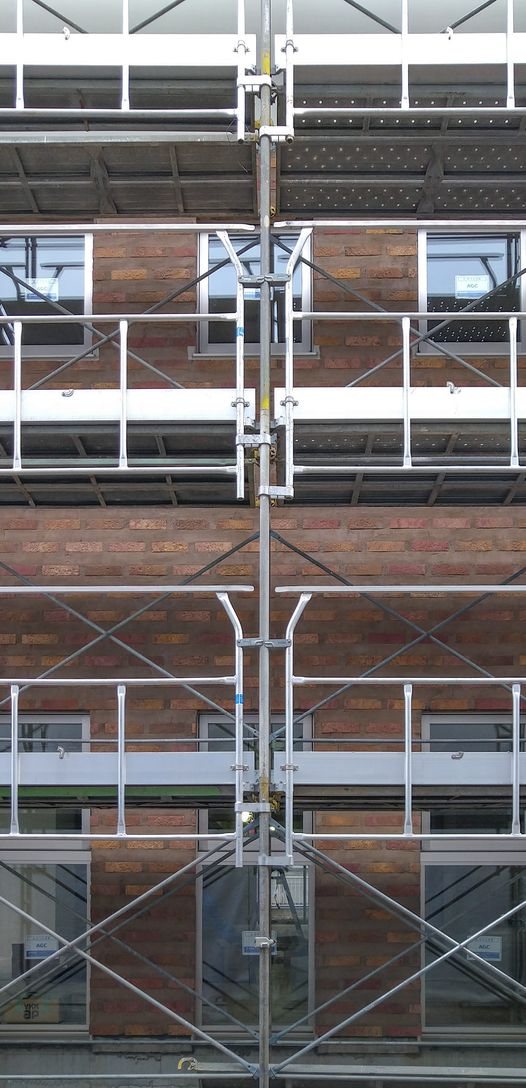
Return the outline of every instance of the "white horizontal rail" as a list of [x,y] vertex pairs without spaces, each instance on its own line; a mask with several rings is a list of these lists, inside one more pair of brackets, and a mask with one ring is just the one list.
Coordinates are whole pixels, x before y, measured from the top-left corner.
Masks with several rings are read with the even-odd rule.
[[[353,321],[362,321],[399,322],[405,318],[416,319],[431,319],[439,321],[462,321],[471,323],[473,321],[500,321],[525,318],[526,313],[522,311],[500,310],[477,311],[473,310],[465,311],[372,311],[294,311],[294,320],[306,319],[310,320]],[[433,331],[431,329],[428,336],[432,337]],[[483,354],[483,345],[481,345],[481,354]]]
[[111,596],[116,595],[136,594],[147,595],[170,594],[212,594],[236,592],[243,593],[249,593],[254,591],[254,586],[245,584],[215,585],[175,585],[167,584],[145,585],[141,584],[131,585],[112,584],[76,585],[72,583],[68,585],[56,585],[50,584],[7,586],[0,587],[0,595],[33,595],[54,593],[55,594],[103,594]]
[[236,681],[236,675],[206,676],[199,675],[178,677],[169,675],[169,677],[107,677],[90,677],[64,678],[58,679],[54,677],[6,677],[0,678],[0,685],[29,685],[33,687],[87,687],[117,687],[124,682],[127,687],[152,687],[175,686],[192,684],[221,685],[234,685]]
[[[319,67],[345,66],[348,70],[354,66],[401,66],[404,59],[410,66],[493,65],[506,65],[509,57],[514,64],[526,62],[526,34],[517,32],[509,36],[505,33],[465,33],[447,35],[439,33],[409,33],[405,35],[386,32],[370,34],[294,34],[294,66]],[[284,56],[286,39],[284,35],[277,35],[275,41],[275,57]],[[314,106],[311,112],[317,112]],[[300,109],[296,113],[305,112]],[[344,112],[343,106],[339,112]]]
[[[291,386],[293,419],[295,423],[306,422],[328,423],[337,421],[352,423],[396,420],[401,421],[404,416],[404,396],[406,390],[410,419],[414,421],[423,420],[445,422],[450,420],[479,421],[510,421],[510,412],[518,418],[526,418],[526,387],[519,388],[515,385],[498,387],[448,386],[409,386],[400,384],[385,386],[359,386],[340,388]],[[277,388],[275,392],[275,418],[283,427],[286,423],[286,388]]]
[[480,685],[486,687],[519,684],[526,684],[526,677],[499,675],[489,677],[485,676],[470,677],[426,676],[419,677],[402,675],[377,677],[353,676],[307,676],[293,675],[292,680],[295,685],[324,684],[351,684],[355,686],[361,686],[413,684],[415,686],[476,686]]
[[[526,226],[526,220],[521,217],[496,219],[492,218],[471,218],[467,222],[452,218],[442,217],[434,219],[383,217],[383,218],[371,217],[311,219],[299,220],[293,219],[279,220],[274,223],[274,229],[278,231],[291,229],[298,231],[306,227],[335,230],[345,230],[362,228],[384,230],[388,233],[393,228],[403,228],[416,233],[421,229],[431,229],[437,232],[452,232],[463,234],[475,234],[481,230],[497,229],[501,231],[510,230],[519,230]],[[385,109],[379,111],[384,113]]]
[[[83,35],[73,33],[67,38],[62,32],[52,33],[0,33],[0,54],[13,65],[51,67],[58,71],[74,67],[113,68],[124,65],[153,68],[238,68],[237,50],[238,34],[184,34],[178,33],[118,34],[91,33]],[[256,35],[249,34],[244,37],[244,51],[245,69],[256,63]],[[214,108],[206,113],[215,113]]]
[[193,464],[185,465],[183,459],[178,462],[173,463],[168,460],[159,461],[148,465],[128,465],[124,467],[119,465],[117,459],[115,466],[98,465],[95,458],[91,459],[85,458],[83,465],[79,456],[79,465],[36,467],[27,466],[4,468],[0,468],[0,477],[12,477],[14,473],[20,476],[36,477],[69,476],[91,477],[112,476],[118,477],[134,475],[143,476],[214,476],[237,475],[237,467],[235,463],[222,465],[210,464],[197,466]]
[[[239,222],[219,223],[215,222],[197,223],[186,222],[178,223],[127,221],[120,220],[109,224],[87,222],[71,224],[56,223],[46,224],[32,222],[24,223],[0,223],[0,235],[7,235],[11,238],[30,235],[75,236],[86,233],[129,234],[146,232],[150,233],[215,233],[219,230],[254,233],[257,229],[254,223]],[[120,315],[111,314],[113,321]]]
[[398,594],[408,594],[422,596],[441,594],[478,594],[482,595],[502,593],[507,594],[521,594],[526,593],[526,585],[482,584],[413,584],[355,585],[351,586],[314,584],[301,586],[285,585],[276,587],[276,593],[299,594],[316,594],[350,596]]
[[[236,423],[240,409],[236,405],[236,389],[171,389],[133,388],[127,387],[126,396],[128,422],[175,423]],[[119,422],[121,406],[121,391],[117,389],[69,389],[21,390],[19,415],[22,423],[50,422]],[[3,390],[0,399],[0,422],[13,422],[16,417],[16,391]],[[255,390],[245,390],[241,416],[245,423],[251,422],[255,415]]]
[[[137,311],[133,313],[109,313],[67,314],[17,315],[16,320],[23,324],[81,324],[85,322],[110,322],[114,325],[120,320],[136,324],[149,323],[163,323],[205,321],[236,322],[236,312],[220,313],[215,314],[183,312],[177,313],[142,313]],[[0,315],[0,325],[11,325],[16,319],[12,316]]]

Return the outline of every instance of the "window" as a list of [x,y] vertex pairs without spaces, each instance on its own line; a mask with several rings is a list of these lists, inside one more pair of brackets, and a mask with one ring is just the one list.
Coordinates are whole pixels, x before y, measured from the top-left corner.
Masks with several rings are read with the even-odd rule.
[[[19,717],[19,752],[35,753],[56,752],[59,746],[66,751],[80,751],[88,735],[89,723],[86,716],[70,715],[58,715],[26,714]],[[59,805],[55,802],[44,804],[40,807],[31,807],[31,800],[22,786],[19,792],[19,814],[20,832],[27,834],[58,834],[71,835],[82,833],[85,814],[78,803]],[[0,752],[11,751],[11,728],[9,715],[0,715]],[[8,833],[10,824],[9,813],[6,808],[0,808],[0,833]]]
[[[207,313],[234,312],[236,307],[236,276],[231,263],[212,272],[200,284],[200,311]],[[235,348],[235,323],[211,321],[201,323],[200,352],[232,355]],[[278,353],[285,348],[285,290],[284,283],[271,287],[271,334],[273,351]],[[259,309],[260,291],[258,286],[245,286],[245,348],[248,353],[259,345]],[[240,257],[245,277],[257,277],[260,273],[260,243],[257,236],[232,236],[232,243]],[[215,235],[202,234],[200,238],[200,274],[214,268],[229,256],[220,241]],[[311,306],[310,270],[298,261],[293,276],[293,305],[295,310],[309,310]],[[284,277],[290,253],[296,241],[296,236],[283,234],[272,238],[273,274]],[[294,343],[298,351],[306,352],[312,350],[309,321],[295,321],[294,326]],[[303,250],[303,256],[311,258],[308,241]]]
[[[258,871],[256,865],[247,865],[237,870],[229,860],[219,867],[213,866],[203,872],[201,899],[198,904],[200,915],[202,985],[201,1022],[208,1027],[232,1031],[235,1027],[225,1013],[244,1024],[256,1024],[258,1019],[258,976],[259,958],[254,939],[259,930],[258,915]],[[311,995],[314,928],[310,923],[313,916],[313,875],[311,867],[299,863],[285,869],[275,868],[271,874],[271,924],[275,945],[271,962],[271,988],[274,1026],[284,1026],[306,1016],[312,1006]],[[234,726],[231,720],[204,713],[199,721],[202,747],[211,751],[234,751]],[[200,813],[199,831],[233,830],[231,798],[227,808]],[[307,748],[311,745],[312,721],[307,718],[296,725],[296,747]],[[257,718],[247,715],[245,722],[247,748],[257,749]],[[282,720],[273,723],[275,735],[274,751],[282,751],[284,746]],[[311,828],[310,817],[298,814],[296,829]],[[276,837],[272,843],[273,854],[283,852],[283,843]],[[260,852],[257,837],[246,851]],[[247,800],[247,823],[251,819],[250,804]],[[281,821],[280,813],[275,813],[276,822]]]
[[[202,1004],[202,1022],[208,1026],[232,1030],[233,1024],[224,1015],[224,1010],[243,1024],[255,1024],[258,1020],[258,978],[259,956],[253,939],[259,931],[258,910],[258,869],[250,865],[239,869],[228,866],[206,870],[202,882],[202,990],[205,1000]],[[305,864],[285,869],[274,869],[271,875],[271,922],[274,945],[271,963],[271,994],[274,1026],[283,1026],[307,1015],[309,1007],[309,928],[311,871]]]
[[[12,981],[14,985],[0,998],[0,1026],[4,1029],[32,1030],[37,1029],[51,1030],[78,1029],[87,1026],[87,979],[86,962],[73,953],[64,953],[47,965],[48,958],[59,949],[59,942],[34,923],[0,903],[0,988]],[[0,859],[2,895],[69,942],[87,929],[88,911],[88,871],[87,856],[74,852],[56,857],[54,852],[32,856],[29,852],[4,855]],[[17,983],[13,981],[33,967],[38,967],[28,978]]]
[[[91,313],[92,295],[92,236],[5,236],[0,237],[0,316],[50,316],[61,312],[52,304],[56,303],[75,314]],[[25,355],[42,356],[70,355],[91,345],[91,335],[82,324],[35,323],[22,325],[22,342]],[[0,352],[2,356],[11,355],[14,338],[13,325],[3,323],[0,327]]]
[[[526,1025],[526,1006],[514,983],[526,984],[526,961],[524,935],[526,928],[526,908],[519,909],[501,922],[493,922],[518,906],[526,897],[526,860],[521,843],[505,844],[497,851],[494,843],[458,840],[431,843],[422,853],[422,893],[424,914],[427,920],[456,940],[463,941],[482,928],[486,930],[482,936],[469,941],[465,950],[432,968],[424,978],[424,1017],[426,1030],[452,1033],[523,1032]],[[423,721],[423,734],[431,751],[509,753],[512,746],[512,720],[509,714],[469,714],[465,715],[425,715]],[[461,805],[431,811],[426,818],[427,829],[439,834],[507,834],[511,827],[511,795],[508,805],[488,794],[483,805],[475,808],[467,797]],[[428,935],[423,952],[423,963],[432,964],[446,949],[445,943]],[[521,749],[525,746],[523,724],[521,730]],[[504,974],[497,976],[489,965],[493,965]]]
[[[64,835],[64,844],[49,841],[49,847],[36,851],[30,842],[25,849],[18,840],[0,842],[0,883],[4,897],[36,921],[23,917],[5,905],[0,904],[0,988],[12,983],[0,1000],[0,1029],[11,1032],[80,1030],[87,1027],[88,977],[86,963],[73,953],[63,953],[48,964],[49,957],[59,949],[60,942],[38,926],[37,920],[69,942],[87,929],[89,909],[89,852],[73,837],[84,830],[86,817],[75,796],[60,806],[55,799],[41,797],[39,806],[25,788],[20,786],[19,822],[22,833]],[[62,748],[66,752],[79,751],[87,737],[88,721],[86,716],[58,714],[24,714],[19,719],[19,749],[21,753],[45,753]],[[10,751],[10,720],[8,714],[0,717],[0,751]],[[3,835],[9,831],[9,809],[3,806],[0,810],[0,831]],[[15,981],[31,968],[38,968],[25,980]]]
[[[441,313],[461,311],[470,305],[476,312],[520,311],[525,309],[526,289],[523,277],[512,279],[521,269],[521,252],[526,253],[523,235],[519,233],[451,234],[419,232],[419,306],[421,311]],[[433,337],[435,343],[453,345],[460,354],[490,354],[507,353],[506,345],[509,340],[508,320],[468,321],[451,321],[443,328],[439,328],[442,320],[438,317],[421,323],[421,332],[425,334],[437,329]],[[437,351],[427,342],[420,347],[424,352]],[[518,340],[522,339],[518,327]]]

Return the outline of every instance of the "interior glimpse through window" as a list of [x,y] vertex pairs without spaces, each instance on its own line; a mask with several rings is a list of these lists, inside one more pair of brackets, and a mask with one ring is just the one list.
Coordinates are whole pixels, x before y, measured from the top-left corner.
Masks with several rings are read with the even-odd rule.
[[38,921],[68,942],[85,931],[87,921],[88,865],[61,860],[54,864],[34,860],[27,863],[11,861],[6,854],[0,860],[0,880],[3,896],[23,909],[30,919],[17,914],[4,905],[0,905],[0,986],[4,987],[31,968],[37,968],[30,977],[7,989],[0,1000],[0,1026],[5,1027],[44,1027],[48,1030],[60,1026],[83,1026],[87,1017],[87,978],[85,961],[70,952],[47,962],[60,946],[59,940],[41,928]]
[[[256,938],[259,932],[258,874],[256,866],[245,866],[242,870],[224,866],[218,873],[215,868],[205,873],[203,880],[203,919],[202,942],[203,970],[203,1022],[212,1026],[225,1026],[224,1010],[244,1023],[257,1023],[259,958]],[[308,868],[298,865],[287,869],[274,869],[271,874],[271,924],[274,943],[271,960],[271,983],[273,1020],[274,1026],[286,1024],[306,1015],[308,1008],[309,927]]]
[[[0,238],[0,316],[20,317],[34,315],[47,317],[59,313],[53,303],[58,304],[73,313],[83,314],[85,306],[85,240],[83,236],[75,237],[30,236],[4,237]],[[34,323],[22,325],[22,343],[27,346],[63,345],[84,345],[84,330],[81,324]],[[12,345],[14,341],[13,324],[1,324],[0,329],[0,346]]]
[[[518,235],[427,235],[427,311],[440,313],[460,311],[471,305],[475,312],[517,311],[521,309],[521,278],[508,282],[520,269],[520,240]],[[435,333],[434,340],[441,343],[501,343],[509,340],[508,321],[453,321]],[[429,333],[441,323],[430,319],[426,325]]]
[[[423,852],[423,915],[438,930],[467,945],[447,960],[440,960],[448,946],[438,934],[427,932],[422,950],[422,962],[426,967],[436,963],[426,974],[423,987],[425,1028],[430,1031],[474,1032],[525,1030],[526,1006],[520,991],[526,982],[526,957],[524,937],[526,929],[526,890],[521,851],[496,848],[494,840],[487,844],[445,839],[443,848],[437,844]],[[465,760],[484,754],[486,759],[507,760],[512,750],[512,715],[483,714],[423,716],[423,732],[431,752],[452,754]],[[476,804],[467,796],[437,805],[427,814],[428,830],[436,834],[491,836],[511,833],[511,788],[507,798],[492,797],[489,791],[482,804]],[[520,747],[524,750],[525,723],[521,720]]]

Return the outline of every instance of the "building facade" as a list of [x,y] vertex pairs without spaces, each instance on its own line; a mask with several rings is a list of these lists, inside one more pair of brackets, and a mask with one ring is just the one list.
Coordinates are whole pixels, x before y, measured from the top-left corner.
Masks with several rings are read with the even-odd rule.
[[524,139],[526,22],[519,0],[432,12],[426,3],[330,1],[323,19],[311,4],[107,4],[13,2],[0,16],[0,201],[0,349],[1,653],[0,762],[0,1082],[6,1086],[251,1083],[468,1086],[522,1084],[526,1004],[524,789],[525,418],[523,325],[526,321]]

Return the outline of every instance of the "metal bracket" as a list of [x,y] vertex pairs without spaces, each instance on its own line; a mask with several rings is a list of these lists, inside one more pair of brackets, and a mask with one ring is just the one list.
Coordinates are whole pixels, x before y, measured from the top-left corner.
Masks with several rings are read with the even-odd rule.
[[291,640],[285,639],[272,639],[264,640],[260,638],[245,638],[237,640],[237,645],[242,648],[260,648],[264,646],[269,649],[285,649],[291,647]]
[[293,865],[293,859],[292,855],[284,854],[280,854],[268,855],[262,854],[258,856],[258,865],[274,868],[286,868]]
[[276,445],[276,435],[259,434],[255,435],[244,434],[236,435],[236,444],[245,446],[251,448],[256,448],[263,445],[274,446]]
[[270,802],[260,802],[244,801],[244,802],[235,802],[235,813],[249,811],[252,813],[271,813],[271,807]]
[[264,86],[268,86],[271,90],[275,89],[271,75],[254,75],[250,73],[237,79],[237,87],[239,88],[244,87],[248,92],[256,93]]
[[284,399],[280,401],[280,406],[287,406],[285,405],[290,404],[294,407],[299,405],[299,401],[295,399],[292,395],[287,395]]
[[268,136],[274,142],[287,142],[292,143],[294,140],[294,130],[284,126],[274,126],[262,125],[259,129],[259,136]]
[[294,491],[292,487],[284,486],[261,486],[258,491],[258,496],[263,496],[265,495],[271,498],[290,498],[294,497]]
[[239,277],[239,283],[244,286],[251,287],[260,287],[265,283],[275,286],[284,286],[290,281],[290,275],[275,273],[271,273],[265,276],[245,276]]
[[254,943],[255,947],[260,948],[273,948],[276,944],[275,940],[269,937],[263,936],[256,936],[254,939]]

